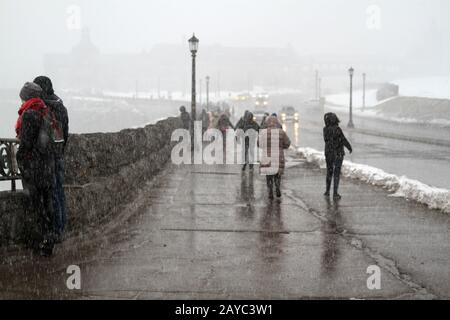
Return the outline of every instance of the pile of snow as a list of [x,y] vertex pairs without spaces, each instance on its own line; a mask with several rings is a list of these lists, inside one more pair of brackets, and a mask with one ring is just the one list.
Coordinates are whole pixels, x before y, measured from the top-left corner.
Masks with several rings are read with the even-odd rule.
[[[355,163],[348,161],[344,161],[342,168],[342,172],[343,176],[353,179],[357,179],[365,182],[369,184],[382,187],[393,193],[393,197],[401,197],[413,200],[426,205],[431,209],[437,209],[450,214],[450,190],[437,188],[429,186],[421,182],[387,173],[380,169],[365,165]],[[322,168],[326,168],[326,163],[324,153],[311,148],[299,148],[297,151],[299,156],[306,159],[307,162],[315,164]]]
[[441,99],[450,99],[450,77],[426,77],[422,78],[409,78],[392,81],[393,84],[399,85],[400,92],[398,93],[402,96],[419,97]]
[[[349,102],[350,97],[349,92],[343,92],[345,93],[326,95],[326,102],[335,106],[348,108]],[[369,89],[371,90],[366,90],[365,105],[366,108],[371,108],[376,106],[382,102],[377,100],[377,89]],[[363,102],[363,90],[353,90],[353,106],[356,108],[362,108]]]

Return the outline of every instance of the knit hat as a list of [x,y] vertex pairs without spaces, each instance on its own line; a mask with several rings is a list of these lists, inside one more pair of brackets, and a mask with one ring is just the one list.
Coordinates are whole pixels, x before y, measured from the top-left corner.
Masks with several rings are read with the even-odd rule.
[[40,86],[34,83],[30,82],[26,82],[21,90],[19,95],[22,100],[25,101],[29,100],[33,98],[40,98],[42,95],[43,90]]

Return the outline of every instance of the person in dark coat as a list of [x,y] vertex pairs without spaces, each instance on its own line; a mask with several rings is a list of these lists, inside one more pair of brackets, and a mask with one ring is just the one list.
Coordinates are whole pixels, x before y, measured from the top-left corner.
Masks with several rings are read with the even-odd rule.
[[333,179],[334,181],[333,197],[336,199],[340,199],[341,197],[338,192],[341,170],[345,154],[344,147],[348,149],[351,154],[353,152],[352,147],[339,126],[340,121],[335,113],[327,113],[324,117],[325,126],[323,130],[323,134],[325,143],[325,154],[327,167],[326,186],[326,191],[324,195],[328,197],[330,194],[331,183]]
[[260,124],[260,129],[265,129],[267,128],[265,123],[267,119],[270,115],[268,112],[265,112]]
[[[242,121],[238,122],[236,129],[241,129],[245,132],[252,129],[257,133],[260,129],[260,127],[256,121],[254,120],[254,116],[252,112],[246,111],[242,120]],[[253,163],[249,163],[251,157],[254,161],[254,149],[250,150],[250,137],[246,135],[245,140],[245,150],[244,148],[245,156],[245,162],[242,168],[242,171],[245,171],[248,163],[250,171],[251,170],[253,170]]]
[[179,110],[180,110],[180,116],[182,123],[184,129],[189,130],[191,125],[191,117],[189,113],[186,110],[185,106],[181,106]]
[[244,116],[239,119],[235,126],[236,129],[242,129],[244,124],[244,120],[249,112],[247,109],[244,113]]
[[36,77],[33,82],[41,87],[43,91],[42,99],[50,110],[52,111],[56,119],[60,124],[63,131],[64,142],[61,149],[54,150],[55,166],[55,180],[53,198],[53,205],[55,217],[56,242],[61,242],[65,228],[67,219],[66,214],[66,204],[64,188],[64,157],[65,147],[67,143],[69,134],[69,119],[67,110],[63,103],[63,101],[55,94],[51,80],[45,76]]
[[201,114],[202,128],[202,133],[206,132],[209,127],[210,123],[209,114],[205,111],[207,110],[203,109]]
[[17,154],[17,160],[22,176],[22,181],[25,192],[28,196],[28,202],[26,209],[25,242],[42,255],[47,256],[52,255],[54,244],[54,217],[52,196],[53,192],[54,178],[54,159],[53,152],[44,150],[39,147],[40,130],[43,123],[43,118],[48,115],[49,110],[41,98],[42,94],[42,89],[36,84],[27,82],[19,93],[23,103],[19,110],[19,117],[16,123],[16,129],[17,135],[20,140],[20,145]]
[[227,135],[227,131],[230,129],[234,129],[234,127],[230,120],[228,115],[226,114],[228,113],[223,113],[219,116],[217,124],[217,129],[221,132],[223,139],[223,151],[224,161],[226,158],[226,153]]

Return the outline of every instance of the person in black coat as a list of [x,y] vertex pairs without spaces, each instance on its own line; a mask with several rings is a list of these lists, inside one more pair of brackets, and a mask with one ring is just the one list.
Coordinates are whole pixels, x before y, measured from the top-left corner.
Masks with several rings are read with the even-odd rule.
[[345,154],[344,147],[348,149],[351,154],[353,152],[352,147],[339,126],[340,121],[335,113],[327,113],[324,117],[325,126],[323,130],[323,134],[325,143],[325,154],[327,167],[326,188],[325,196],[330,196],[330,191],[332,179],[334,180],[334,191],[333,196],[336,200],[341,198],[338,192],[341,170]]
[[[254,119],[253,113],[246,111],[243,118],[240,120],[236,126],[236,129],[240,129],[246,132],[253,129],[255,133],[259,132],[260,128],[258,124]],[[245,155],[245,162],[242,168],[242,171],[245,171],[248,163],[250,170],[253,170],[253,162],[255,162],[255,155],[254,148],[250,149],[250,136],[246,136],[245,139],[244,149]]]
[[24,239],[28,245],[41,254],[47,256],[52,254],[54,243],[54,229],[55,223],[52,197],[54,181],[54,156],[52,151],[43,149],[39,146],[41,127],[43,124],[43,118],[48,114],[49,110],[42,100],[42,90],[37,84],[27,82],[19,93],[23,103],[19,111],[19,117],[16,126],[16,131],[20,140],[19,148],[16,156],[22,177],[22,181],[25,193],[27,194],[26,217]]
[[66,224],[66,204],[64,188],[64,176],[65,172],[64,155],[65,147],[68,140],[69,132],[69,119],[67,110],[62,101],[54,92],[53,86],[51,80],[45,76],[39,76],[32,81],[43,89],[42,98],[47,106],[51,111],[61,126],[63,132],[64,142],[62,147],[54,151],[55,167],[55,176],[53,198],[53,205],[55,217],[55,223],[56,241],[61,243]]
[[179,110],[180,110],[180,116],[182,123],[184,129],[189,130],[191,125],[191,117],[189,113],[186,110],[185,106],[181,106]]

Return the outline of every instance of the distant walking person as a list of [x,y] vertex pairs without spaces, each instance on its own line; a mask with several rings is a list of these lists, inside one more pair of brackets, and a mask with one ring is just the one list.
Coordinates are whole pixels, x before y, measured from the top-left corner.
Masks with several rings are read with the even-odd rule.
[[29,246],[42,255],[47,256],[52,255],[54,244],[54,214],[52,197],[54,181],[54,154],[50,147],[51,113],[41,98],[42,94],[42,89],[36,84],[27,82],[22,89],[20,93],[22,104],[19,110],[19,117],[16,123],[16,130],[17,136],[20,140],[20,145],[17,154],[17,160],[22,176],[22,183],[29,200],[26,207],[25,240]]
[[342,199],[338,192],[341,170],[345,154],[344,147],[346,147],[352,154],[352,148],[339,126],[340,121],[335,113],[327,113],[324,117],[325,126],[323,130],[325,145],[325,153],[327,169],[326,184],[326,191],[324,195],[328,197],[330,196],[331,181],[334,180],[333,198],[337,199]]
[[191,121],[191,117],[190,115],[186,110],[185,106],[181,106],[179,110],[180,110],[180,116],[182,123],[184,129],[188,130],[190,129]]
[[[290,147],[291,142],[285,131],[280,128],[280,124],[277,118],[272,115],[265,120],[266,129],[262,130],[262,134],[260,134],[259,146],[263,149],[263,155],[261,161],[261,174],[265,175],[268,189],[268,193],[269,199],[273,199],[273,188],[275,184],[275,191],[278,198],[282,197],[281,190],[281,180],[285,167],[285,161],[284,150]],[[277,145],[272,145],[272,140],[277,141]],[[276,139],[275,133],[278,135],[278,142]],[[275,158],[277,163],[271,162]]]
[[[243,118],[238,123],[236,129],[241,129],[245,132],[250,130],[254,130],[255,134],[259,133],[260,127],[254,119],[253,113],[246,111]],[[242,168],[242,171],[245,171],[248,163],[250,170],[253,170],[254,163],[256,159],[255,154],[255,148],[250,148],[250,136],[246,136],[245,139],[244,152],[245,158],[245,162]]]
[[217,129],[222,133],[223,141],[223,154],[225,158],[226,152],[226,145],[227,131],[230,129],[234,129],[234,127],[230,120],[228,115],[226,114],[228,113],[222,113],[219,117],[217,124]]
[[53,85],[50,79],[45,76],[38,76],[33,82],[41,87],[43,91],[42,98],[47,106],[54,115],[56,121],[59,125],[62,131],[63,137],[63,142],[58,144],[60,147],[54,149],[55,169],[55,182],[53,196],[53,203],[55,218],[55,222],[56,242],[61,242],[64,234],[67,219],[66,214],[66,204],[64,188],[64,173],[65,169],[64,159],[65,147],[67,143],[69,134],[69,119],[67,110],[62,101],[54,92]]
[[206,111],[207,110],[203,109],[201,114],[202,128],[202,133],[205,133],[209,127],[210,126],[210,122],[209,115]]

